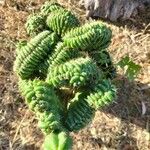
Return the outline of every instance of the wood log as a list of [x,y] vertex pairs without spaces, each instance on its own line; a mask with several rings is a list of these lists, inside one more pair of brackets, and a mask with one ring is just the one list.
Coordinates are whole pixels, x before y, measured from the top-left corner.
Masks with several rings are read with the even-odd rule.
[[125,20],[129,19],[134,16],[135,16],[140,12],[144,10],[149,4],[150,6],[150,0],[81,0],[80,4],[84,4],[84,6],[86,10],[86,14],[87,18],[91,17],[95,18],[93,17],[107,18],[111,20],[112,21],[117,21],[117,19],[120,19]]

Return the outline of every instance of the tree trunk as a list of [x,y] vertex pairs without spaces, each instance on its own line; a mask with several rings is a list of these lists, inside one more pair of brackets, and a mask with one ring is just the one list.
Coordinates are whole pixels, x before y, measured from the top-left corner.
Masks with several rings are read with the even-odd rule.
[[139,11],[143,11],[146,6],[149,5],[150,5],[150,0],[81,0],[84,4],[86,10],[86,14],[87,18],[92,17],[94,18],[95,17],[107,18],[111,20],[112,21],[117,21],[117,19],[121,19],[123,20],[130,19],[132,17],[137,15]]

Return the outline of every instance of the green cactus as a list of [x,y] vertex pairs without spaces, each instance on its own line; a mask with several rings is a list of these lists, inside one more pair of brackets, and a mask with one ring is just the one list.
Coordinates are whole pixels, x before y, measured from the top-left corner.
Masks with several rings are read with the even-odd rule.
[[96,110],[100,108],[108,105],[112,103],[112,102],[116,97],[116,87],[115,89],[114,85],[111,84],[110,80],[103,80],[103,81],[99,83],[99,84],[95,86],[94,90],[90,92],[91,93],[87,96],[87,100],[90,105],[94,107],[93,108],[97,109]]
[[65,125],[69,131],[77,131],[83,128],[84,127],[93,119],[95,112],[94,108],[90,106],[88,102],[87,102],[85,98],[85,94],[83,93],[78,93],[80,92],[76,93],[75,97],[69,102],[67,114],[66,118]]
[[41,10],[39,14],[37,13],[36,15],[35,13],[28,16],[25,26],[27,32],[30,36],[34,36],[41,32],[41,31],[49,29],[48,28],[46,24],[46,20],[48,15],[54,11],[62,10],[66,10],[64,9],[63,8],[63,7],[57,3],[51,2],[45,2],[41,8]]
[[111,78],[111,79],[115,77],[116,75],[116,70],[114,66],[113,65],[112,60],[109,54],[105,49],[103,50],[99,49],[101,50],[94,50],[94,51],[89,53],[89,56],[94,60],[95,60],[96,63],[99,68],[101,68],[104,73],[106,78]]
[[78,50],[66,47],[62,42],[59,42],[56,46],[52,54],[53,55],[48,56],[50,57],[48,58],[42,63],[41,64],[39,67],[39,70],[42,75],[43,73],[43,76],[46,76],[48,74],[48,70],[50,71],[52,67],[56,67],[54,66],[59,65],[74,58],[77,58],[81,56],[81,55]]
[[46,1],[42,6],[41,9],[41,14],[48,15],[52,12],[55,11],[65,10],[64,9],[64,7],[59,4],[55,2]]
[[47,17],[41,14],[32,14],[28,16],[27,21],[25,25],[26,30],[29,35],[34,36],[41,32],[42,31],[47,29],[46,23],[45,22],[46,18]]
[[68,32],[67,32],[63,38],[64,43],[69,47],[73,48],[77,48],[82,50],[91,51],[93,49],[98,49],[96,48],[102,49],[107,48],[109,46],[111,39],[111,30],[105,26],[99,23],[99,22],[93,23],[88,23],[80,27],[73,29],[72,29]]
[[16,44],[16,54],[17,56],[20,52],[21,54],[21,52],[25,45],[26,46],[27,45],[27,41],[25,40],[21,40],[17,42],[19,43]]
[[44,31],[40,33],[35,37],[25,46],[23,48],[17,57],[14,64],[14,69],[19,76],[23,79],[27,79],[31,77],[31,76],[37,69],[37,67],[48,54],[50,54],[55,44],[58,39],[57,35],[56,34],[49,31]]
[[78,50],[66,47],[62,42],[60,43],[58,43],[55,49],[54,50],[54,51],[52,55],[49,59],[50,64],[49,62],[50,67],[55,67],[53,66],[59,65],[65,62],[74,58],[76,58],[80,56],[82,55],[80,55]]
[[90,58],[77,58],[79,59],[72,60],[62,64],[54,67],[53,69],[52,67],[50,72],[48,72],[48,73],[46,81],[51,84],[55,87],[68,86],[78,87],[86,85],[87,83],[91,84],[95,84],[100,78],[101,73],[98,69],[96,65],[94,64]]
[[81,129],[87,125],[93,119],[95,111],[96,110],[102,107],[106,106],[111,103],[112,103],[112,100],[115,99],[116,95],[116,91],[115,87],[111,84],[109,80],[104,80],[95,87],[93,91],[85,91],[76,93],[75,97],[69,102],[68,107],[67,115],[65,123],[66,123],[65,125],[69,131],[77,131]]
[[70,11],[64,10],[58,10],[60,11],[55,11],[51,12],[47,18],[47,26],[59,35],[63,36],[64,34],[72,28],[74,28],[78,26],[79,25],[79,21],[78,20]]
[[39,13],[31,15],[27,20],[26,26],[27,32],[32,37],[29,42],[27,41],[19,41],[16,47],[16,59],[14,63],[14,69],[19,79],[19,89],[21,94],[25,99],[27,105],[35,114],[38,121],[38,125],[46,137],[42,148],[45,150],[71,150],[72,140],[68,133],[78,131],[83,128],[92,121],[96,110],[112,103],[116,96],[116,88],[111,83],[111,78],[113,78],[115,71],[110,55],[106,49],[109,45],[111,41],[111,30],[99,22],[93,22],[80,26],[78,19],[69,11],[59,4],[51,2],[46,2],[41,8]]
[[54,130],[59,130],[62,128],[61,121],[61,111],[62,113],[61,107],[62,109],[61,104],[58,98],[55,94],[53,87],[51,86],[47,83],[36,79],[32,81],[30,80],[24,80],[20,79],[19,84],[19,88],[21,92],[22,96],[24,96],[26,101],[26,102],[31,110],[34,111],[39,121],[39,126],[45,133],[49,133]]
[[71,136],[70,138],[68,134],[69,133],[64,132],[60,132],[56,133],[53,132],[51,133],[50,134],[46,136],[43,146],[43,150],[71,150],[72,142]]

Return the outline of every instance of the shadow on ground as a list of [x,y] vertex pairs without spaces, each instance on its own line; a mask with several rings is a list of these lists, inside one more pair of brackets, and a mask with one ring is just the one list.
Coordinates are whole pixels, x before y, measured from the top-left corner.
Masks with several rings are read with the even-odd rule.
[[[118,92],[116,101],[114,101],[114,103],[103,109],[99,110],[100,112],[100,116],[103,112],[109,118],[113,117],[119,119],[120,121],[120,131],[114,132],[108,127],[108,129],[103,126],[107,126],[110,123],[112,123],[111,120],[106,122],[105,117],[102,116],[101,123],[99,120],[98,128],[102,128],[103,129],[96,138],[90,137],[89,140],[90,141],[97,144],[99,149],[103,146],[104,146],[108,148],[112,148],[122,150],[140,150],[137,145],[138,141],[137,142],[138,137],[133,137],[131,136],[133,132],[131,129],[131,126],[135,126],[150,133],[150,86],[136,81],[132,82],[128,81],[127,78],[118,75],[118,76],[114,81],[118,90],[117,92]],[[102,140],[103,134],[107,134],[105,136],[109,135],[111,139],[107,140]],[[108,133],[109,131],[104,131],[106,130],[110,130],[111,133],[112,131],[112,135]],[[114,145],[118,145],[115,148]],[[139,136],[143,136],[141,135],[136,135]],[[114,126],[111,127],[114,128]]]
[[[150,86],[139,82],[132,82],[128,81],[125,77],[121,76],[121,77],[116,78],[114,82],[116,82],[118,90],[118,92],[117,96],[118,96],[117,100],[114,104],[103,110],[104,112],[114,114],[112,115],[116,116],[124,121],[128,120],[129,121],[143,128],[147,129],[147,122],[145,121],[150,121],[150,104],[149,106],[150,98]],[[149,127],[150,129],[150,126]]]
[[[79,140],[83,145],[86,140],[86,143],[91,143],[87,147],[85,143],[85,150],[88,150],[89,147],[93,150],[107,149],[116,150],[148,150],[150,146],[150,143],[146,136],[150,133],[150,87],[149,85],[134,81],[135,82],[130,82],[123,76],[118,75],[114,82],[116,85],[118,94],[116,95],[118,96],[114,103],[105,108],[101,109],[97,112],[92,124],[91,124],[86,128],[78,133],[72,135],[73,136],[77,145]],[[141,139],[145,140],[145,144],[141,145],[143,141]]]

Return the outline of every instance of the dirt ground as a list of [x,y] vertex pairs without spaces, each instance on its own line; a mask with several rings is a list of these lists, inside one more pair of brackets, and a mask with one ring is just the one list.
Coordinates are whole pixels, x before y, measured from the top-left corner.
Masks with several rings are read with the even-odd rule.
[[[128,54],[134,62],[138,63],[142,68],[140,73],[134,82],[130,82],[124,77],[123,73],[118,69],[118,75],[114,82],[116,83],[118,90],[118,97],[115,103],[107,108],[98,111],[92,123],[78,133],[72,133],[74,140],[73,150],[150,150],[150,9],[147,9],[147,11],[136,18],[129,21],[114,24],[109,22],[107,23],[113,31],[113,36],[112,43],[109,50],[114,62],[118,62],[120,59]],[[31,0],[5,0],[0,0],[0,150],[39,150],[43,140],[43,136],[41,132],[37,127],[37,122],[31,111],[30,112],[18,92],[17,83],[17,78],[13,71],[13,64],[15,53],[15,43],[20,39],[28,39],[24,28],[24,24],[28,15],[39,7],[44,0],[39,0],[35,1]],[[77,1],[66,0],[60,0],[60,2],[68,8],[74,11],[78,16],[82,22],[85,22],[84,10],[79,8]]]

